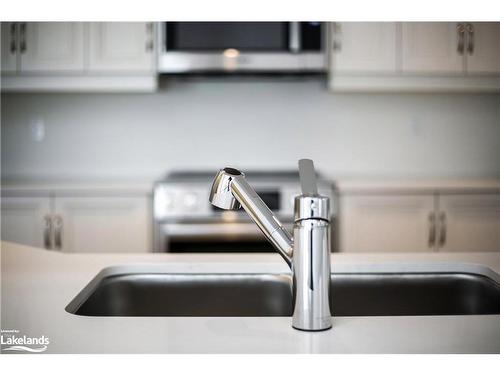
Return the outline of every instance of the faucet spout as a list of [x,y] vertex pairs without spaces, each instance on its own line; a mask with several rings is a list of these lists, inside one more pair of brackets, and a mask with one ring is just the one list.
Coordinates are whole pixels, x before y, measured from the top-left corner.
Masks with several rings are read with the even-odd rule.
[[211,190],[209,200],[214,206],[227,210],[235,210],[243,207],[277,251],[283,258],[290,268],[292,267],[293,243],[291,234],[286,230],[278,219],[274,214],[262,200],[252,187],[247,182],[243,173],[236,169],[226,167],[218,172],[214,180]]

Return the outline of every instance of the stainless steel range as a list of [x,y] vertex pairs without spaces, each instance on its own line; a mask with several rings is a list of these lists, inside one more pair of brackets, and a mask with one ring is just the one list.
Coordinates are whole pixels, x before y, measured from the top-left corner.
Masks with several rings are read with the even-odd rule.
[[[274,252],[273,248],[244,210],[228,211],[218,209],[207,202],[215,171],[206,172],[174,172],[168,175],[166,179],[155,184],[154,195],[154,249],[158,252]],[[286,228],[292,230],[294,199],[301,191],[298,172],[280,171],[270,171],[268,172],[245,172],[246,177],[262,199],[283,223]],[[318,193],[331,198],[333,216],[336,210],[332,183],[318,176]]]

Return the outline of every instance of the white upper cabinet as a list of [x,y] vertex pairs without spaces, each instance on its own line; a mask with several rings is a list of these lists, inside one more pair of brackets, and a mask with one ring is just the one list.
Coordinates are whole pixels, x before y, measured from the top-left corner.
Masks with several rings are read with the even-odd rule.
[[396,45],[397,41],[396,34],[397,27],[396,23],[388,22],[348,22],[344,23],[332,23],[332,40],[331,69],[340,74],[345,73],[395,72],[397,67],[396,50]]
[[465,47],[465,31],[461,30],[462,24],[443,22],[411,22],[402,24],[402,72],[429,73],[462,73],[464,70],[464,63],[463,50]]
[[90,24],[89,53],[89,71],[93,72],[106,71],[118,71],[151,72],[154,67],[154,24],[142,22],[103,22]]
[[439,200],[438,227],[437,242],[438,240],[439,251],[453,251],[476,252],[500,251],[500,194],[495,194],[453,195],[440,195]]
[[495,92],[500,92],[500,23],[438,22],[406,22],[402,23],[380,22],[331,23],[329,29],[329,88],[335,91],[356,92]]
[[54,226],[55,247],[65,252],[148,252],[151,247],[151,227],[152,215],[150,211],[150,202],[147,196],[131,197],[114,197],[60,197],[56,198]]
[[433,195],[348,195],[340,197],[340,216],[339,220],[340,232],[340,251],[355,252],[416,252],[433,251],[435,247],[435,237],[434,220],[435,200]]
[[25,245],[37,247],[50,247],[50,197],[2,197],[1,208],[1,239],[5,241],[15,242]]
[[84,33],[83,24],[78,22],[30,22],[28,23],[19,23],[19,38],[20,70],[26,72],[43,72],[82,73],[84,70]]
[[149,92],[156,90],[158,81],[155,68],[155,23],[124,22],[92,23],[70,22],[16,22],[14,23],[2,23],[2,73],[1,88],[3,92]]
[[470,73],[482,73],[486,74],[491,73],[500,73],[500,23],[476,22],[478,23],[470,23],[466,24],[467,42],[466,52],[467,54],[467,71]]
[[17,29],[18,25],[13,22],[1,22],[1,73],[11,73],[16,72],[17,68]]

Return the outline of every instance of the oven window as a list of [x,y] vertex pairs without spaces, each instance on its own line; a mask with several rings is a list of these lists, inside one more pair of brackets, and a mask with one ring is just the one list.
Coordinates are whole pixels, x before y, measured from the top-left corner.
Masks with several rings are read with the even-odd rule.
[[320,51],[322,48],[322,24],[319,22],[300,22],[301,44],[301,49],[304,51]]
[[257,193],[270,209],[274,211],[279,211],[280,209],[280,194],[277,192],[258,192],[257,190]]
[[[257,193],[267,206],[273,211],[279,211],[281,207],[280,202],[280,193],[278,192],[260,191],[256,191]],[[211,206],[213,211],[223,211],[223,210],[219,208],[212,205]],[[240,208],[241,211],[244,208]]]
[[201,253],[220,253],[229,252],[233,253],[248,252],[274,252],[276,251],[269,241],[264,238],[255,240],[223,241],[199,241],[194,240],[190,241],[171,241],[169,245],[169,252],[176,253],[184,253],[188,252]]
[[232,48],[244,51],[278,51],[288,50],[289,40],[288,22],[166,22],[166,49],[172,51],[222,51],[226,49]]

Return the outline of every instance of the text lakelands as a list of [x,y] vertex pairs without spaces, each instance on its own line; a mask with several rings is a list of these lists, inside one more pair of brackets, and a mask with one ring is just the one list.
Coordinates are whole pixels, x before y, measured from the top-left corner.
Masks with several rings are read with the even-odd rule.
[[0,335],[0,340],[2,345],[48,345],[49,343],[49,338],[43,335],[40,337],[29,337],[25,335],[17,337],[15,336],[9,336],[5,337],[3,334],[1,337]]

